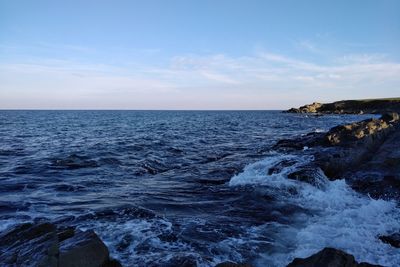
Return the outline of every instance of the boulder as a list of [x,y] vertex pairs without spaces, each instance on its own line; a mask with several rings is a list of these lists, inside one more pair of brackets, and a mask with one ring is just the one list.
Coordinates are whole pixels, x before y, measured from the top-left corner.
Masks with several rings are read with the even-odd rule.
[[118,261],[109,258],[109,253],[107,248],[97,235],[92,230],[84,231],[76,230],[72,227],[58,226],[48,222],[39,222],[37,223],[28,223],[17,225],[12,229],[4,233],[0,234],[0,262],[8,266],[17,266],[26,267],[30,266],[45,267],[101,267],[121,267]]
[[379,239],[383,242],[389,244],[394,247],[399,248],[400,248],[400,233],[395,233],[393,234],[384,236],[380,236]]
[[59,254],[59,267],[74,267],[78,266],[95,267],[104,265],[108,261],[109,257],[109,253],[107,248],[105,245],[95,233],[94,231],[90,230],[86,231],[76,231],[75,235],[65,240],[60,243]]
[[5,233],[0,236],[0,262],[10,265],[22,266],[52,266],[57,267],[58,245],[58,241],[56,233],[56,229],[54,225],[46,223],[35,225],[28,223],[26,224],[19,225],[12,230]]
[[332,248],[324,248],[324,249],[313,255],[307,258],[297,258],[292,261],[287,267],[336,267],[376,267],[380,265],[374,265],[367,263],[358,263],[353,256],[340,250]]

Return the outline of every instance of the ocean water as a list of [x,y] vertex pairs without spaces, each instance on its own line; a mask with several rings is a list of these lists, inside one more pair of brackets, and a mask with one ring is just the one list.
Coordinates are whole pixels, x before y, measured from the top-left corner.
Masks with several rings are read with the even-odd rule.
[[[255,266],[284,266],[296,257],[306,257],[327,246],[339,248],[355,255],[357,260],[388,266],[400,266],[400,252],[377,239],[377,235],[400,230],[400,209],[394,202],[373,199],[355,192],[342,180],[331,182],[321,173],[318,184],[312,185],[287,179],[287,174],[312,158],[301,154],[282,154],[272,150],[272,145],[279,139],[293,137],[313,131],[320,132],[342,123],[356,121],[370,116],[333,115],[320,117],[281,113],[275,111],[0,111],[0,231],[5,230],[17,223],[47,219],[78,226],[83,229],[94,229],[110,248],[111,254],[126,266],[179,266],[183,259],[189,259],[201,266],[212,266],[225,260],[250,262]],[[268,175],[268,169],[284,159],[293,163],[279,172]]]

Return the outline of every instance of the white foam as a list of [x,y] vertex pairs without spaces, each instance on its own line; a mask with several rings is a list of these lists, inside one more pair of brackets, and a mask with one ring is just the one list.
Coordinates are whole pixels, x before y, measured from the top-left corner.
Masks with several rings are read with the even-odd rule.
[[310,159],[305,157],[298,158],[295,164],[284,169],[281,173],[269,175],[267,171],[279,161],[285,159],[293,159],[294,155],[273,155],[265,160],[252,164],[245,168],[244,172],[232,178],[230,182],[230,186],[247,185],[264,186],[268,188],[282,189],[292,185],[296,188],[297,194],[274,194],[289,204],[295,204],[310,211],[311,215],[301,214],[294,218],[292,225],[283,225],[276,223],[270,223],[249,229],[250,232],[259,234],[264,231],[274,233],[274,248],[267,252],[256,262],[258,266],[284,266],[290,262],[296,257],[307,257],[327,246],[341,249],[355,256],[356,260],[387,266],[400,266],[400,254],[397,249],[381,242],[376,236],[400,230],[400,210],[393,201],[375,200],[354,191],[348,186],[344,180],[326,181],[324,187],[318,188],[308,184],[287,179],[286,175],[299,165]]
[[[118,259],[125,266],[147,266],[153,264],[161,264],[179,253],[186,256],[192,256],[199,259],[199,256],[190,245],[179,241],[172,241],[170,242],[161,240],[158,236],[161,234],[172,233],[172,224],[164,218],[156,218],[154,219],[134,219],[126,221],[117,221],[113,222],[107,221],[102,221],[90,222],[86,225],[80,226],[81,229],[95,229],[96,231],[109,248],[112,257]],[[131,236],[126,248],[118,251],[119,243],[127,236]]]

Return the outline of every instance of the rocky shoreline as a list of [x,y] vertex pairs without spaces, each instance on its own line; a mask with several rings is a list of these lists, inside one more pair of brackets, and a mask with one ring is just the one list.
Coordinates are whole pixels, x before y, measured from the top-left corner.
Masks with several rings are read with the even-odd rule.
[[[311,183],[315,183],[319,173],[321,171],[331,180],[345,178],[348,183],[357,191],[367,194],[375,198],[392,199],[400,200],[400,142],[398,141],[400,137],[400,121],[398,113],[389,113],[382,116],[378,119],[369,119],[346,125],[335,126],[326,133],[311,133],[299,138],[282,140],[277,143],[274,148],[283,152],[299,152],[313,156],[314,160],[310,163],[301,167],[293,173],[289,174],[289,178]],[[286,167],[281,164],[278,168]]]
[[344,100],[331,103],[325,103],[325,104],[316,102],[296,108],[292,108],[284,112],[291,113],[303,113],[326,114],[382,114],[390,112],[400,112],[400,98],[391,98],[389,99],[378,99],[356,100]]
[[[281,140],[274,147],[277,151],[312,155],[313,159],[311,163],[302,166],[294,172],[289,174],[288,178],[302,181],[318,186],[322,174],[330,180],[343,179],[355,190],[376,199],[392,200],[400,204],[400,119],[398,113],[391,112],[383,115],[378,119],[369,119],[346,125],[342,125],[331,128],[327,133],[310,133],[304,136],[292,139]],[[366,263],[357,263],[353,256],[336,249],[326,248],[305,259],[296,259],[287,266],[302,266],[306,267],[317,266],[333,266],[337,267],[348,266],[379,266]],[[381,241],[397,248],[400,248],[400,233],[392,233],[385,236],[377,236]],[[291,162],[280,162],[268,171],[274,172],[285,167],[290,166]]]
[[[283,153],[295,153],[312,155],[314,160],[310,163],[289,174],[288,178],[310,183],[318,186],[318,181],[323,173],[329,180],[344,179],[355,190],[375,198],[394,200],[400,203],[400,119],[398,113],[391,112],[383,115],[378,119],[370,119],[346,125],[335,126],[326,133],[311,133],[298,138],[282,140],[275,145],[274,149]],[[97,267],[117,267],[121,265],[117,260],[110,258],[108,248],[92,229],[84,231],[66,225],[43,221],[41,222],[21,224],[4,233],[0,234],[0,266],[20,266]],[[357,263],[353,256],[337,249],[325,248],[319,252],[305,259],[295,259],[287,266],[333,266],[337,267],[346,266],[379,266],[366,263]],[[376,237],[395,248],[400,248],[400,233],[392,233],[388,235]],[[269,174],[293,164],[289,161],[279,163],[270,169]],[[222,262],[217,267],[252,266],[246,263]],[[182,262],[181,266],[197,266],[194,261]],[[321,106],[316,105],[307,109],[317,112],[321,112]]]

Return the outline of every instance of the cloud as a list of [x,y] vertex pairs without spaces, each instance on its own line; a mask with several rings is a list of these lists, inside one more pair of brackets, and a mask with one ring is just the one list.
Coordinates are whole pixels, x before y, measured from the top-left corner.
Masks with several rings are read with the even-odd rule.
[[75,61],[48,59],[43,59],[32,62],[0,63],[0,108],[100,108],[145,109],[276,109],[299,105],[316,100],[327,101],[349,98],[359,98],[393,96],[399,92],[400,80],[400,64],[391,60],[384,54],[353,54],[331,59],[329,63],[323,64],[302,60],[284,55],[267,52],[261,52],[252,55],[236,57],[221,54],[203,55],[183,55],[171,58],[168,64],[161,67],[152,65],[136,64],[134,68],[105,64],[87,64]]

